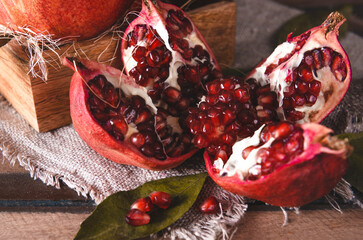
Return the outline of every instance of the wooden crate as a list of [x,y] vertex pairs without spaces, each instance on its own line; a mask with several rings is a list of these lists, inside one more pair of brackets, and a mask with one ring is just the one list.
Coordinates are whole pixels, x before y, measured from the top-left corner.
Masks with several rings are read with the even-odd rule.
[[[59,56],[86,57],[91,60],[102,62],[112,59],[114,57],[113,61],[106,63],[118,68],[121,66],[119,44],[119,38],[109,33],[96,42],[88,40],[79,42],[74,42],[64,45],[57,50],[57,54],[49,50],[44,52],[45,58],[48,63],[48,78],[46,82],[39,78],[33,77],[29,73],[29,59],[26,48],[20,45],[13,39],[0,48],[0,92],[24,118],[31,126],[39,132],[44,132],[70,124],[71,120],[69,112],[69,89],[70,81],[73,71],[61,65]],[[234,60],[235,31],[236,17],[236,6],[234,2],[218,2],[193,10],[188,13],[209,44],[221,66],[231,66]]]

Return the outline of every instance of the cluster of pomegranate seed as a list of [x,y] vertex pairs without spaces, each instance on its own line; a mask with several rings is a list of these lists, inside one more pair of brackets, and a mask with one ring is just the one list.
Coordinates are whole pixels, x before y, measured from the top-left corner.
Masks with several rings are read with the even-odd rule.
[[210,196],[206,199],[205,199],[199,207],[200,211],[203,213],[210,214],[214,214],[218,212],[220,208],[219,207],[219,202],[214,196]]
[[171,198],[169,194],[165,192],[160,191],[156,191],[151,193],[150,192],[149,196],[142,198],[138,199],[133,203],[131,204],[129,212],[126,214],[125,221],[130,225],[135,226],[139,226],[148,224],[150,221],[150,215],[146,213],[149,212],[153,210],[155,206],[156,206],[162,209],[168,209],[171,203]]
[[[166,100],[167,106],[167,111],[172,115],[179,115],[181,111],[185,111],[190,105],[195,105],[204,92],[202,84],[220,75],[220,73],[212,63],[208,51],[204,49],[201,45],[190,46],[187,38],[194,30],[192,24],[182,11],[170,9],[167,13],[165,21],[167,30],[169,34],[168,42],[174,54],[167,48],[164,42],[153,27],[145,24],[139,24],[134,27],[133,31],[129,32],[127,36],[128,40],[124,47],[126,51],[127,48],[133,49],[132,58],[136,62],[136,66],[129,70],[129,75],[133,77],[138,84],[148,88],[148,95],[156,102],[160,100]],[[176,53],[180,54],[184,61],[189,63],[185,64],[173,63],[177,66],[170,66]],[[174,81],[178,83],[180,89],[170,85],[169,81]],[[173,71],[175,71],[174,76],[169,76]],[[176,70],[171,68],[177,68]]]
[[[137,65],[129,71],[129,75],[135,79],[136,83],[142,86],[148,86],[153,84],[155,78],[158,78],[159,85],[155,85],[155,89],[151,90],[152,96],[156,99],[160,99],[161,87],[163,81],[165,81],[169,76],[169,65],[172,59],[171,52],[168,50],[158,34],[153,28],[144,24],[142,24],[135,26],[135,30],[128,34],[128,47],[132,46],[135,47],[132,54],[132,58],[137,62]],[[141,42],[146,42],[147,44],[140,45]]]
[[[257,161],[257,165],[251,169],[247,178],[249,180],[256,180],[263,176],[270,174],[276,169],[286,164],[300,154],[301,154],[304,149],[303,142],[304,144],[303,130],[299,125],[286,121],[281,121],[283,122],[274,123],[267,125],[262,131],[260,135],[260,143],[246,148],[242,152],[242,157],[245,161],[253,150],[258,150],[254,157]],[[268,142],[272,140],[269,144]]]
[[225,162],[227,161],[232,152],[232,147],[236,140],[251,136],[254,132],[263,123],[277,121],[277,115],[275,110],[277,106],[276,94],[270,90],[269,86],[262,87],[251,79],[245,82],[242,78],[235,77],[217,79],[206,84],[207,94],[204,101],[199,104],[198,108],[190,108],[186,122],[194,136],[193,141],[194,145],[199,148],[206,148],[207,152],[216,159],[220,158]]
[[[338,81],[342,81],[346,78],[347,74],[346,64],[340,54],[327,47],[317,48],[310,51],[305,52],[302,60],[299,66],[292,70],[285,80],[288,84],[288,87],[284,91],[284,95],[282,105],[286,119],[292,121],[297,121],[303,119],[305,116],[305,112],[295,109],[304,106],[311,106],[315,104],[320,94],[323,80],[319,74],[318,70],[328,66]],[[269,74],[278,65],[272,64],[266,68],[265,74]],[[279,59],[279,64],[292,56],[292,54],[288,54],[286,58]]]
[[[103,75],[99,75],[88,82],[88,101],[91,114],[106,131],[115,139],[119,141],[124,141],[127,136],[129,141],[142,153],[146,156],[156,158],[160,160],[164,160],[169,156],[179,156],[193,148],[191,141],[191,136],[187,133],[174,133],[172,128],[167,121],[168,114],[160,108],[155,116],[142,97],[135,95],[128,98],[123,97],[123,93],[121,89],[114,87]],[[133,133],[129,136],[127,135],[131,124],[138,131],[129,131]]]

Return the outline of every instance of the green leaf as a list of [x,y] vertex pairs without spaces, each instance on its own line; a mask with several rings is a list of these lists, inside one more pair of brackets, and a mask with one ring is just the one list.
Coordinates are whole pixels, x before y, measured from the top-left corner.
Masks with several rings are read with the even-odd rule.
[[[133,190],[115,193],[107,198],[100,204],[96,208],[92,214],[81,224],[81,228],[74,239],[95,239],[99,240],[106,239],[134,239],[148,236],[165,228],[180,218],[192,206],[201,190],[208,173],[202,173],[200,174],[178,177],[167,178],[149,182]],[[150,214],[151,220],[149,224],[135,227],[128,225],[125,221],[125,217],[130,208],[130,205],[136,200],[147,196],[154,191],[163,191],[169,193],[172,199],[171,205],[167,210],[155,208]]]
[[350,165],[346,174],[344,177],[350,184],[361,192],[363,192],[363,132],[359,133],[349,134],[342,134],[337,137],[342,138],[348,138],[350,145],[352,145],[354,149],[352,154],[349,157],[349,163]]

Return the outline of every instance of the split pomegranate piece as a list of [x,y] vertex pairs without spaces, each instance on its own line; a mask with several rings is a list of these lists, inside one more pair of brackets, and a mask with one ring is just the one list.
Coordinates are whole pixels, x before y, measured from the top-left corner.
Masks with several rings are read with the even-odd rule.
[[215,182],[227,190],[244,196],[263,201],[276,206],[295,207],[304,205],[325,195],[338,183],[346,171],[348,166],[347,156],[352,148],[344,141],[330,135],[331,130],[316,123],[294,124],[286,121],[278,123],[273,123],[259,129],[252,137],[246,138],[236,143],[233,147],[233,152],[226,164],[221,160],[213,161],[208,152],[204,153],[205,162],[209,174]]
[[64,64],[73,69],[75,73],[72,78],[70,89],[70,110],[74,128],[82,139],[97,152],[103,156],[118,163],[127,164],[154,170],[160,170],[175,167],[194,154],[196,150],[192,144],[189,130],[180,126],[178,119],[156,106],[148,95],[145,88],[136,84],[133,79],[122,74],[120,70],[90,61],[64,58]]
[[295,38],[289,36],[287,42],[277,47],[274,52],[244,79],[234,77],[220,78],[206,83],[207,93],[197,107],[190,108],[186,123],[194,136],[192,141],[197,148],[205,148],[204,156],[209,174],[219,185],[232,192],[280,206],[301,206],[328,193],[342,177],[347,168],[347,158],[350,148],[345,142],[329,137],[330,130],[318,124],[299,125],[306,122],[319,122],[340,102],[348,88],[351,76],[349,60],[337,39],[338,29],[345,19],[338,13],[332,13],[321,26],[314,28]]
[[146,88],[153,102],[161,107],[167,112],[172,115],[179,116],[181,112],[185,112],[189,106],[195,106],[205,92],[203,85],[207,82],[221,75],[219,66],[212,52],[202,36],[189,17],[179,8],[171,4],[164,3],[158,0],[142,0],[142,9],[137,18],[131,22],[124,34],[121,46],[122,58],[126,74],[132,77],[136,83]]
[[334,109],[344,96],[349,86],[351,78],[351,69],[348,57],[338,40],[338,29],[344,23],[345,19],[340,13],[334,12],[329,15],[322,25],[311,29],[300,35],[295,37],[288,36],[287,41],[278,46],[270,56],[259,64],[245,79],[253,79],[263,86],[269,85],[272,91],[277,93],[279,118],[301,123],[306,122],[319,122]]

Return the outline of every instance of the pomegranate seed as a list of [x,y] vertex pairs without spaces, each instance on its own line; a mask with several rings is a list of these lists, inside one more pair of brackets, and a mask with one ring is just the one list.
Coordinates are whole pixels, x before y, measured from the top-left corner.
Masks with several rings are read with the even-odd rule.
[[315,95],[307,93],[306,95],[305,93],[305,97],[306,99],[307,105],[312,106],[317,101],[317,97]]
[[196,147],[201,149],[207,147],[209,142],[207,137],[203,134],[199,133],[200,134],[195,135],[193,139],[193,141],[192,141],[195,146]]
[[307,66],[312,66],[314,62],[314,61],[313,57],[309,54],[309,55],[306,53],[305,52],[304,61],[305,62]]
[[134,52],[133,52],[132,56],[134,59],[134,60],[138,62],[139,61],[140,61],[143,56],[144,58],[147,52],[147,49],[145,47],[139,46],[137,47],[136,47]]
[[290,110],[286,110],[285,115],[286,115],[286,119],[290,121],[295,122],[304,118],[305,114],[304,112],[297,111],[293,109],[288,109]]
[[145,139],[143,135],[140,133],[133,133],[135,134],[131,135],[130,139],[133,144],[137,147],[139,148],[140,147],[145,143]]
[[150,110],[143,108],[145,109],[140,110],[137,115],[137,117],[135,121],[135,124],[137,124],[148,121],[152,118],[152,112],[151,114]]
[[312,51],[312,56],[314,60],[314,65],[315,69],[319,69],[322,68],[322,57],[321,53],[319,49],[316,49]]
[[296,91],[301,94],[303,94],[307,92],[309,88],[308,83],[304,81],[297,81],[295,84]]
[[245,88],[238,88],[234,90],[234,97],[239,101],[243,103],[244,103],[248,102],[250,98],[248,90]]
[[311,69],[306,68],[302,68],[299,73],[299,77],[306,82],[311,82],[313,79],[313,75]]
[[309,84],[309,93],[314,94],[315,96],[319,94],[321,87],[321,83],[319,81],[315,80],[310,83]]
[[124,134],[122,135],[126,135],[126,134],[128,130],[128,126],[124,119],[120,118],[116,119],[110,119],[109,122],[112,127],[113,125],[113,129],[118,132]]
[[157,191],[150,193],[149,196],[153,204],[159,207],[160,208],[165,209],[169,208],[169,207],[171,203],[171,198],[169,194],[165,192],[160,191]]
[[126,214],[125,221],[130,225],[135,226],[139,226],[148,224],[150,221],[150,216],[144,212],[141,211],[137,209],[132,209]]
[[275,125],[277,126],[271,131],[271,136],[275,138],[285,138],[289,135],[291,134],[294,129],[294,125],[292,123],[286,122],[281,122]]
[[221,88],[220,89],[220,85],[218,81],[214,81],[209,83],[206,85],[206,88],[209,94],[218,94]]
[[277,98],[276,93],[270,92],[262,94],[258,97],[258,105],[260,105],[264,107],[270,108],[274,108],[276,107],[278,103],[277,102]]
[[331,62],[331,58],[332,58],[331,54],[331,50],[328,48],[322,48],[321,52],[322,50],[323,65],[326,66],[330,66]]
[[204,200],[203,202],[200,206],[200,211],[207,214],[214,214],[218,212],[219,210],[219,204],[218,200],[213,196],[211,196]]
[[175,88],[171,87],[169,87],[165,90],[164,95],[165,93],[164,97],[165,101],[169,102],[170,103],[174,103],[180,100],[181,96],[181,94],[179,90]]
[[303,106],[306,102],[306,100],[304,96],[300,95],[296,95],[293,97],[293,101],[296,107],[297,106]]
[[143,198],[138,199],[133,203],[131,204],[130,209],[137,209],[141,211],[142,212],[148,212],[152,210],[154,206],[150,198],[151,197],[145,197]]

